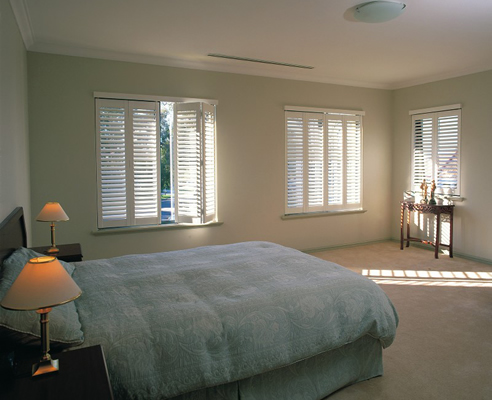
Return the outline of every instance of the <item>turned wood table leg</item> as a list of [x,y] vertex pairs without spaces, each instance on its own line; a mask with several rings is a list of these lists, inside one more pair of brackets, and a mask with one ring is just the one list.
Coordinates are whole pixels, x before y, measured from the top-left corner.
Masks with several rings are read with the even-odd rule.
[[411,215],[411,211],[409,208],[407,211],[407,228],[406,226],[407,234],[407,238],[406,247],[409,247],[410,243],[410,239],[409,241],[410,235],[410,225]]
[[400,243],[400,249],[403,250],[403,246],[404,236],[403,231],[404,233],[404,205],[402,202],[401,207],[401,217],[400,226],[401,230]]

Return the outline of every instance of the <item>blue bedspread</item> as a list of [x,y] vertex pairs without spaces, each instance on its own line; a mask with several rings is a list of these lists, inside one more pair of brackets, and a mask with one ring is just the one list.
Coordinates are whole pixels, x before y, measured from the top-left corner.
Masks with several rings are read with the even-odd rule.
[[289,248],[266,242],[247,242],[229,245],[204,247],[180,251],[120,257],[77,263],[74,278],[84,292],[76,303],[86,340],[84,346],[101,344],[107,359],[109,372],[116,398],[165,398],[195,390],[241,379],[284,366],[339,347],[368,335],[379,339],[383,347],[389,346],[394,338],[398,321],[397,313],[384,292],[372,281],[342,267]]

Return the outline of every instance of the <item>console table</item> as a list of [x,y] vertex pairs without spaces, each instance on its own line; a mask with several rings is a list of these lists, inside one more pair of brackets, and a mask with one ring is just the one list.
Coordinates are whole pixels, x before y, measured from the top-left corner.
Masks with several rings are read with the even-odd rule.
[[[441,246],[445,246],[449,248],[449,256],[453,258],[453,217],[454,205],[433,205],[425,203],[418,203],[406,201],[401,201],[401,236],[400,247],[402,251],[404,247],[402,243],[406,242],[406,247],[409,247],[410,241],[414,241],[431,245],[435,247],[435,258],[438,259],[439,247]],[[410,236],[410,225],[411,213],[412,211],[424,214],[432,214],[436,215],[436,233],[435,242],[424,240]],[[449,244],[440,243],[441,239],[441,214],[445,214],[449,215],[450,221],[450,233]],[[407,210],[406,231],[406,239],[404,236],[404,219],[405,210]]]

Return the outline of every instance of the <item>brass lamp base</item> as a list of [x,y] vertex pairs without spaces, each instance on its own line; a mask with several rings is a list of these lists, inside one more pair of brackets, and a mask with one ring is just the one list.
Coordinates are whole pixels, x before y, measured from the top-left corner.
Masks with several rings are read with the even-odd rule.
[[53,222],[52,221],[50,225],[51,229],[51,247],[47,250],[47,254],[54,254],[59,252],[59,249],[56,247],[55,242],[55,223]]
[[32,377],[59,371],[59,360],[53,360],[49,353],[50,348],[49,341],[49,320],[48,315],[52,308],[48,307],[49,308],[40,309],[35,312],[40,314],[41,339],[42,347],[42,356],[41,360],[37,363],[33,365],[32,370]]
[[56,360],[48,359],[46,360],[42,360],[32,366],[32,377],[37,376],[45,374],[59,371],[59,360]]
[[45,252],[48,254],[54,254],[59,252],[59,249],[56,247],[51,247]]

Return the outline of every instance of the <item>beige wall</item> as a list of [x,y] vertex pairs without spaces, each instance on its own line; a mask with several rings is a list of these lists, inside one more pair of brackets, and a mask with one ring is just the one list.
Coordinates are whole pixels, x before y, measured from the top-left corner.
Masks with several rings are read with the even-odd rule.
[[[26,53],[8,2],[1,0],[0,67],[0,216],[2,220],[17,204],[25,207],[28,225],[46,201],[59,200],[71,218],[70,222],[57,224],[58,243],[81,242],[86,259],[129,253],[149,252],[247,240],[268,240],[302,249],[367,242],[391,237],[399,239],[399,203],[402,191],[410,187],[411,122],[408,110],[458,103],[463,103],[462,126],[462,193],[466,200],[457,204],[455,223],[455,252],[492,261],[491,232],[492,216],[487,212],[492,186],[488,180],[492,162],[489,152],[491,148],[492,71],[392,91],[376,90],[117,62],[33,53],[28,53],[29,74],[30,136],[28,142]],[[224,224],[217,227],[168,231],[164,230],[101,236],[92,235],[96,225],[95,146],[93,91],[102,91],[169,96],[211,98],[218,100],[218,153],[219,215]],[[284,191],[284,140],[283,105],[361,109],[367,112],[364,122],[364,207],[368,213],[284,221],[279,218],[283,214]],[[44,223],[32,222],[33,245],[49,244],[49,228]],[[28,178],[31,161],[31,186]]]
[[[267,240],[301,249],[307,249],[380,240],[390,238],[391,162],[391,92],[387,91],[192,70],[36,53],[28,53],[29,84],[32,212],[37,213],[46,201],[60,201],[71,220],[57,225],[57,243],[81,242],[86,259],[133,253],[152,252],[250,240]],[[96,171],[93,91],[218,99],[218,187],[219,217],[224,225],[197,229],[168,230],[95,236],[91,233],[96,227]],[[364,207],[367,213],[282,221],[284,202],[284,105],[293,105],[364,110]],[[35,245],[49,244],[49,227],[36,221],[33,225],[33,241]]]
[[17,206],[23,206],[27,219],[28,230],[30,231],[30,206],[28,124],[27,93],[27,66],[26,51],[8,0],[0,0],[0,222]]
[[[410,188],[411,150],[411,118],[408,114],[409,110],[461,103],[463,107],[462,112],[461,162],[461,179],[462,195],[466,200],[461,203],[456,203],[455,229],[454,233],[455,251],[468,256],[492,260],[492,214],[488,210],[492,196],[492,185],[491,181],[492,165],[492,71],[485,72],[398,90],[394,91],[393,116],[394,126],[393,173],[392,184],[393,204],[398,204],[403,191]],[[399,210],[393,206],[392,219],[392,236],[399,239]]]

